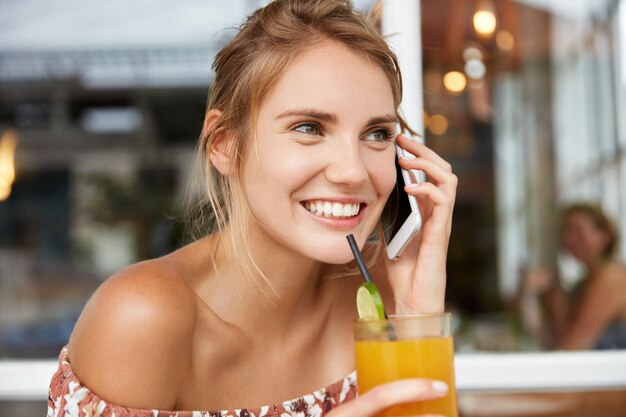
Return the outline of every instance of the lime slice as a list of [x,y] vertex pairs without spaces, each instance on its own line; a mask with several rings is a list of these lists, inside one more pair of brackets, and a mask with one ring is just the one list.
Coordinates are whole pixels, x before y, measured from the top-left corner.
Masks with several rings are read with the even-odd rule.
[[373,320],[384,320],[385,318],[384,310],[382,300],[378,289],[374,283],[370,282],[366,282],[361,284],[357,292],[356,298],[358,314],[360,319]]

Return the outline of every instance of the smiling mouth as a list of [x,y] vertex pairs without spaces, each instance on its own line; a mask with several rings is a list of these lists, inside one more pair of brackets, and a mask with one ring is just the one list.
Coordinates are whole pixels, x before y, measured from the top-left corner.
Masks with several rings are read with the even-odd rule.
[[319,217],[334,218],[349,218],[356,217],[359,213],[361,209],[361,204],[357,203],[349,204],[320,200],[315,200],[311,201],[305,201],[301,203],[308,211]]

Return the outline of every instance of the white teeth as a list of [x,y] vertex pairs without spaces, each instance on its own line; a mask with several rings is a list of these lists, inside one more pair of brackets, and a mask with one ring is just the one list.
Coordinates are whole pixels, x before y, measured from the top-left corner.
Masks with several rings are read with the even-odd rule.
[[323,214],[328,217],[328,216],[332,215],[332,203],[328,202],[324,202],[323,205]]
[[333,217],[338,217],[343,215],[343,205],[339,203],[334,203],[332,213]]
[[336,202],[324,201],[318,200],[316,201],[306,201],[303,203],[304,207],[312,213],[318,215],[317,216],[343,218],[357,216],[361,208],[359,203],[349,204],[343,204]]

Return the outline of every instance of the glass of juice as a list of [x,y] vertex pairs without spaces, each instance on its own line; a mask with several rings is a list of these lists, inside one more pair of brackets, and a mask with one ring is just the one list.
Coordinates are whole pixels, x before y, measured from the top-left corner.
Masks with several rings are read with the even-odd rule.
[[454,372],[454,352],[451,325],[452,318],[450,313],[434,314],[391,316],[385,320],[375,320],[359,319],[354,322],[354,332],[358,390],[360,395],[380,384],[406,378],[425,378],[443,381],[448,384],[449,390],[446,396],[438,399],[394,406],[385,410],[379,417],[415,416],[426,414],[437,414],[449,417],[458,417]]

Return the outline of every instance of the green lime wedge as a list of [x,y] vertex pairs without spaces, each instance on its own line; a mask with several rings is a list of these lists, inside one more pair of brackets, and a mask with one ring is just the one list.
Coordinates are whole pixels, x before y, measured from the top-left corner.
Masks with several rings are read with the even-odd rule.
[[374,283],[370,282],[366,282],[361,284],[357,291],[356,299],[358,315],[360,319],[371,320],[384,320],[385,318],[383,303],[378,289]]

